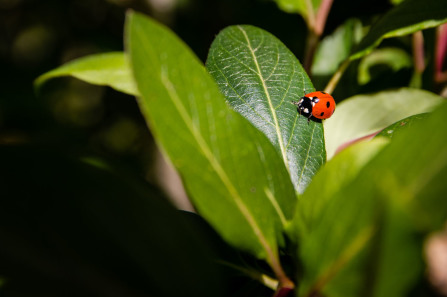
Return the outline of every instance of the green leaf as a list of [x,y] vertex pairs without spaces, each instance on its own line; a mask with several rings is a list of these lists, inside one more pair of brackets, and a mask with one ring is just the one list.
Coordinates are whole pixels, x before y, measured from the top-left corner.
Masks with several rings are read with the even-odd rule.
[[183,178],[187,190],[197,209],[223,237],[229,243],[267,261],[277,275],[281,274],[278,258],[277,245],[283,243],[282,232],[285,222],[291,218],[295,202],[294,191],[286,170],[276,151],[265,136],[238,114],[232,111],[227,105],[217,86],[198,59],[184,43],[168,29],[152,20],[136,13],[129,13],[126,27],[126,42],[133,70],[141,96],[138,100],[141,110],[157,142],[168,156]]
[[309,124],[305,117],[299,115],[292,101],[298,101],[306,93],[314,90],[309,78],[297,59],[279,40],[269,33],[261,29],[251,26],[232,26],[223,30],[216,38],[211,47],[206,65],[209,72],[215,79],[230,105],[267,136],[282,157],[290,174],[293,183],[298,193],[302,193],[315,173],[325,161],[326,157],[323,135],[323,128],[321,124],[311,121]]
[[137,95],[135,83],[131,74],[129,65],[123,52],[112,52],[110,53],[98,54],[76,59],[65,64],[38,77],[35,81],[35,88],[38,89],[47,81],[53,78],[65,76],[71,76],[92,84],[99,85],[109,86],[118,91],[131,95]]
[[[334,296],[407,296],[408,292],[422,271],[422,241],[417,234],[430,232],[442,227],[447,217],[447,200],[445,199],[447,171],[447,123],[445,119],[447,105],[445,104],[425,120],[410,127],[393,137],[392,141],[373,157],[356,175],[348,172],[348,179],[354,177],[351,181],[343,182],[344,178],[336,177],[338,181],[342,179],[343,186],[336,185],[334,189],[313,192],[314,197],[303,195],[297,206],[298,213],[306,214],[293,218],[300,241],[299,256],[302,262],[299,296],[321,295]],[[331,166],[333,161],[351,168],[350,149],[338,155],[325,166],[315,178],[309,189],[322,189],[331,184],[327,178],[337,174],[344,175],[339,166]]]
[[370,95],[358,95],[347,99],[338,104],[336,111],[332,117],[324,121],[325,131],[326,147],[328,158],[332,158],[338,148],[347,142],[375,133],[396,122],[409,116],[417,114],[431,111],[445,99],[429,92],[417,89],[401,88],[402,89],[381,92]]
[[392,9],[381,18],[372,26],[369,32],[361,42],[350,58],[351,60],[360,58],[373,50],[384,38],[388,38],[407,35],[423,29],[435,27],[447,22],[447,6],[444,0],[406,0],[401,3]]
[[[320,5],[321,1],[322,0],[310,0],[312,1],[306,0],[274,0],[277,4],[280,9],[288,13],[296,13],[300,14],[305,18],[307,18],[310,12],[309,13],[309,8],[313,9],[312,10],[312,13],[315,13],[318,9]],[[312,6],[310,7],[307,5],[311,4]]]
[[420,122],[420,121],[425,120],[428,116],[428,114],[418,114],[406,118],[395,123],[385,128],[379,133],[378,133],[376,137],[381,137],[381,136],[390,138],[391,139],[396,135],[401,133],[401,132],[406,130],[409,127]]
[[312,66],[312,75],[323,76],[327,76],[333,74],[338,68],[341,63],[347,58],[348,58],[351,51],[355,44],[357,44],[361,37],[361,31],[362,27],[360,21],[356,19],[349,19],[344,24],[339,27],[330,35],[323,38],[319,44],[316,52]]
[[382,48],[374,50],[371,54],[364,57],[361,61],[359,65],[358,74],[358,80],[359,84],[367,84],[371,79],[373,75],[379,76],[382,74],[376,69],[376,73],[370,73],[376,68],[383,66],[387,67],[395,72],[403,68],[409,68],[413,66],[413,61],[409,54],[403,50],[398,48]]

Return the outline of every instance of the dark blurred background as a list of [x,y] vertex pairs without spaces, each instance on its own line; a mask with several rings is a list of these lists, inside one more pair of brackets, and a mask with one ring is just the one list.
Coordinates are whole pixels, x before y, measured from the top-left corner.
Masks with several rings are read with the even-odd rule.
[[[123,50],[123,29],[126,9],[133,9],[147,14],[168,25],[189,45],[202,61],[206,60],[208,49],[215,35],[226,26],[234,24],[252,24],[268,30],[281,40],[301,59],[303,55],[306,32],[305,24],[300,16],[284,13],[271,0],[55,0],[0,0],[0,62],[2,77],[0,81],[0,143],[17,143],[25,142],[42,143],[69,152],[98,155],[118,160],[149,181],[157,181],[152,165],[157,157],[151,136],[133,98],[105,87],[93,86],[71,78],[61,78],[50,81],[38,95],[34,94],[32,83],[39,75],[73,59],[95,53]],[[336,0],[328,19],[325,34],[330,33],[350,16],[367,19],[390,8],[388,1],[364,1]]]

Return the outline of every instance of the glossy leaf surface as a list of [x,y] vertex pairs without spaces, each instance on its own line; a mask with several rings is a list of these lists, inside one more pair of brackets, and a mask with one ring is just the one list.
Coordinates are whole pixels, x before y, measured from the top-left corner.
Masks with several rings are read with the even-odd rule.
[[215,79],[230,105],[267,136],[283,159],[290,174],[296,190],[302,193],[315,173],[325,161],[326,157],[322,124],[312,121],[308,122],[306,118],[299,115],[292,101],[299,101],[304,94],[314,90],[309,78],[297,59],[279,40],[269,33],[261,29],[251,26],[233,26],[225,29],[217,36],[211,47],[206,65],[209,72]]
[[217,86],[198,59],[185,44],[167,28],[139,14],[129,13],[126,29],[127,50],[131,58],[131,63],[141,97],[137,99],[142,112],[157,141],[184,179],[185,186],[198,211],[228,242],[261,258],[266,259],[270,266],[277,267],[277,245],[283,243],[281,231],[293,212],[295,200],[293,188],[281,159],[267,138],[242,117],[227,106],[224,99]]

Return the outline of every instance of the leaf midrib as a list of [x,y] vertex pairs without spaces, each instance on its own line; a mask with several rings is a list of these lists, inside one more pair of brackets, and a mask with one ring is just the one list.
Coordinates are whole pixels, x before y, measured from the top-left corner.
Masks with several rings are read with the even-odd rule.
[[[193,122],[181,101],[176,91],[175,87],[168,77],[167,70],[162,67],[161,72],[161,81],[169,96],[174,104],[186,126],[196,141],[198,145],[227,189],[230,195],[233,199],[237,207],[245,218],[252,229],[256,237],[266,253],[267,261],[271,264],[277,262],[275,254],[262,231],[256,222],[255,219],[243,201],[239,193],[218,161],[212,153],[206,142],[197,130],[191,123]],[[146,35],[140,32],[139,39],[143,41],[141,43],[145,48],[150,42]],[[143,52],[150,52],[149,48]]]
[[272,261],[273,251],[266,238],[250,211],[243,201],[239,193],[218,161],[199,132],[191,123],[193,122],[181,101],[176,91],[174,86],[167,75],[166,71],[161,71],[161,80],[163,85],[166,89],[171,99],[190,132],[193,136],[202,152],[208,160],[219,177],[224,184],[230,195],[233,199],[236,205],[249,224],[261,245],[264,249],[270,261]]
[[255,54],[255,50],[253,48],[246,32],[241,26],[237,26],[244,36],[248,47],[251,54],[257,70],[257,74],[262,84],[264,91],[266,95],[268,104],[272,114],[275,128],[281,153],[282,154],[287,171],[290,173],[289,163],[287,157],[286,151],[285,150],[281,131],[275,109],[266,85],[263,77],[261,71],[257,58]]

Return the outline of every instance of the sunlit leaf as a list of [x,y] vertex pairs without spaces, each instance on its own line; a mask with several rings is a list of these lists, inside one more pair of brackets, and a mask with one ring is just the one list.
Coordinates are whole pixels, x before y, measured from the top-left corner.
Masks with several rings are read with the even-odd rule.
[[137,95],[135,84],[125,55],[121,52],[110,52],[112,53],[97,54],[77,59],[67,63],[38,77],[35,82],[35,87],[38,89],[48,80],[53,78],[65,76],[72,76],[84,81],[92,84],[109,86],[121,92],[132,95]]
[[168,156],[183,178],[187,190],[197,209],[223,237],[228,242],[259,257],[267,260],[274,270],[279,268],[277,245],[283,243],[282,230],[285,223],[291,217],[295,203],[294,190],[281,159],[267,138],[247,121],[228,107],[217,86],[198,59],[184,43],[168,29],[152,20],[136,13],[129,13],[126,29],[126,42],[138,88],[141,95],[138,100],[141,110],[157,142]]
[[326,157],[323,135],[322,123],[310,122],[304,117],[299,115],[292,101],[298,101],[304,94],[314,90],[309,78],[297,59],[281,42],[269,33],[261,29],[251,26],[233,26],[225,29],[217,36],[211,47],[207,61],[207,69],[217,82],[222,92],[231,106],[267,136],[283,159],[290,174],[296,190],[302,193],[314,174],[325,161]]

